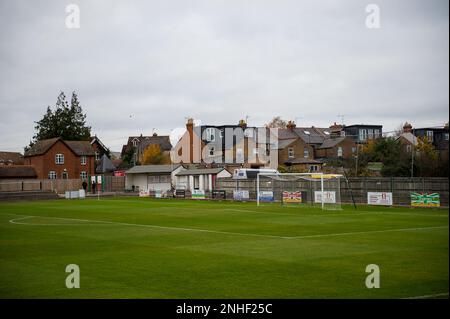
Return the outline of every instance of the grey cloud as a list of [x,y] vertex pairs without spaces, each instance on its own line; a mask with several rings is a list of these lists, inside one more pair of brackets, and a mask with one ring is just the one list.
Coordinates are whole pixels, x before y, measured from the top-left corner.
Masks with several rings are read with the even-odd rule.
[[301,125],[327,126],[338,119],[337,114],[345,114],[347,123],[382,123],[387,131],[396,129],[400,123],[407,120],[418,126],[444,124],[448,119],[448,1],[372,1],[380,5],[382,29],[370,30],[364,26],[366,1],[218,1],[71,1],[81,6],[81,29],[69,30],[64,27],[65,4],[58,1],[1,1],[0,6],[0,113],[0,149],[21,150],[33,135],[34,121],[41,117],[47,105],[53,105],[60,89],[67,93],[76,90],[93,129],[113,150],[119,150],[127,135],[150,134],[154,128],[162,134],[184,125],[186,116],[192,116],[206,123],[235,123],[248,114],[251,125],[261,125],[277,115],[290,119],[298,118]]

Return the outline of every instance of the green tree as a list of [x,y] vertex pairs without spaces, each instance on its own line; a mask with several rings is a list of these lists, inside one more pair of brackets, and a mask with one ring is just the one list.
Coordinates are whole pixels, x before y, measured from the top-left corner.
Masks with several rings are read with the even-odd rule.
[[42,140],[51,138],[60,137],[65,140],[89,140],[91,132],[91,127],[86,125],[86,116],[83,112],[78,99],[77,94],[73,91],[70,105],[67,103],[65,93],[61,91],[57,98],[54,111],[48,105],[46,112],[41,120],[37,121],[35,128],[36,132],[29,146],[30,147],[36,142]]
[[382,176],[410,176],[410,156],[405,152],[401,143],[394,138],[384,138],[371,141],[363,150],[361,156],[361,169],[367,166],[367,162],[381,162],[383,165],[381,171]]
[[439,154],[432,143],[425,137],[423,138],[418,138],[418,143],[415,149],[415,166],[416,176],[426,177],[435,176],[445,176],[439,170]]

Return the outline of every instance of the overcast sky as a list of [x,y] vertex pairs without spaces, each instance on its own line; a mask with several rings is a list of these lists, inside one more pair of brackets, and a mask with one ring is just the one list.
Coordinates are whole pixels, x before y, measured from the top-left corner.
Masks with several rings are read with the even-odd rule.
[[[41,118],[48,105],[54,105],[58,94],[62,89],[69,96],[72,91],[76,91],[92,129],[112,151],[119,151],[129,135],[150,134],[155,130],[159,134],[168,134],[174,128],[183,127],[188,116],[209,124],[234,124],[248,115],[249,125],[262,125],[276,115],[295,120],[301,126],[328,126],[335,121],[340,122],[339,114],[344,114],[345,124],[382,124],[385,130],[395,130],[403,121],[410,121],[415,127],[443,125],[449,119],[449,32],[448,1],[375,0],[245,1],[241,0],[175,1],[38,1],[0,0],[0,150],[23,151],[34,133],[34,122]],[[366,28],[366,5],[373,2],[380,7],[381,29]],[[67,29],[65,6],[71,3],[79,4],[80,11],[80,29]]]

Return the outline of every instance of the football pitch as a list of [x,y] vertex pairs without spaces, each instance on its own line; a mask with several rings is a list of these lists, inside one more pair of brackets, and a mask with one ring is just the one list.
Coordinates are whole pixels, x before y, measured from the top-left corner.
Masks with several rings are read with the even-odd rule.
[[[284,207],[274,204],[257,207],[255,203],[223,202],[118,197],[113,199],[60,200],[0,203],[0,298],[373,298],[448,297],[449,249],[449,210],[374,207],[361,206],[356,210],[350,205],[339,211],[325,211],[311,207]],[[80,267],[80,289],[66,288],[66,267],[71,263]],[[377,264],[380,270],[380,288],[367,289],[366,284],[366,267],[370,264]]]

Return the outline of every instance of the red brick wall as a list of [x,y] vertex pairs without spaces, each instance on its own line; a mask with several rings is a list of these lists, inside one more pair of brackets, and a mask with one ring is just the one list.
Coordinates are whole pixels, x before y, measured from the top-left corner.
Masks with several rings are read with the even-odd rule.
[[[26,157],[25,161],[27,164],[34,165],[39,179],[47,179],[50,171],[55,171],[58,179],[62,179],[62,174],[65,168],[69,179],[75,179],[80,178],[81,171],[85,171],[89,175],[94,175],[94,156],[87,156],[86,165],[81,165],[81,157],[74,154],[62,141],[57,141],[45,154],[31,157]],[[64,164],[55,164],[55,158],[56,154],[64,154]]]

